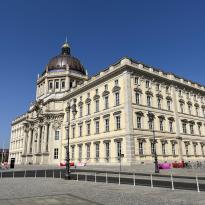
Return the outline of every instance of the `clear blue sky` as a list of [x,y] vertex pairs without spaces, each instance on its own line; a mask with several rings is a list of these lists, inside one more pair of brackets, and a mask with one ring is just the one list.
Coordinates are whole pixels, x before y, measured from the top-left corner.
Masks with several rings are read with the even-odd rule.
[[193,1],[165,0],[145,0],[141,1],[133,0],[119,1],[103,0],[99,1],[93,0],[86,1],[52,0],[24,0],[12,1],[8,0],[0,2],[0,68],[1,74],[0,87],[1,91],[0,112],[0,148],[3,141],[8,145],[10,134],[10,126],[11,120],[20,114],[26,112],[30,103],[35,97],[35,85],[37,74],[42,72],[49,59],[53,56],[59,53],[60,47],[67,34],[71,49],[72,54],[80,59],[91,75],[115,62],[123,56],[127,56],[167,71],[174,72],[179,75],[200,83],[205,84],[205,13],[205,1],[201,0]]

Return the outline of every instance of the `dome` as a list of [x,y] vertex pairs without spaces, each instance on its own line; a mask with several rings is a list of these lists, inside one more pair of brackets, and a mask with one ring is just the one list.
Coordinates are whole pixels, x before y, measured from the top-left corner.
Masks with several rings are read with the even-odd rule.
[[48,72],[52,72],[64,70],[68,67],[69,70],[75,71],[81,74],[86,75],[86,74],[85,70],[83,66],[78,59],[72,56],[71,57],[70,51],[70,47],[67,42],[65,42],[62,47],[61,50],[61,54],[58,55],[54,57],[48,62],[47,66]]

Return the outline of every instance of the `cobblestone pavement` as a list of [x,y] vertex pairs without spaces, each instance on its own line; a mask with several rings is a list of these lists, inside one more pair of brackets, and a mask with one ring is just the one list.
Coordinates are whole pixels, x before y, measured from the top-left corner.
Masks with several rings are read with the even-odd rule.
[[154,204],[163,205],[205,205],[205,196],[203,192],[198,193],[195,191],[181,191],[177,190],[173,191],[169,189],[154,188],[139,186],[118,185],[88,182],[67,181],[58,179],[38,179],[28,178],[26,179],[4,179],[0,180],[0,204],[5,205],[9,204],[22,205],[30,204],[31,205],[49,205],[53,204],[57,205],[62,204],[67,204],[78,205],[83,204],[85,205],[90,204],[123,205],[156,205]]

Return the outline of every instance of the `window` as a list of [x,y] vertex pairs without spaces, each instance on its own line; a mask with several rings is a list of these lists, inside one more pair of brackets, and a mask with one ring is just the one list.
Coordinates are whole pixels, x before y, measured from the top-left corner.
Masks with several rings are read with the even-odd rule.
[[172,143],[172,155],[175,156],[176,155],[175,144],[176,143]]
[[166,93],[170,92],[169,91],[169,86],[166,86]]
[[51,81],[49,81],[49,90],[52,90],[53,88],[53,82]]
[[139,155],[143,155],[144,153],[143,146],[143,142],[141,141],[139,141]]
[[90,123],[88,123],[87,126],[87,135],[90,135]]
[[83,109],[82,105],[80,105],[79,110],[79,117],[82,117],[83,113]]
[[104,156],[108,159],[110,156],[110,145],[108,141],[106,144],[105,142],[105,152],[106,156]]
[[74,159],[75,149],[75,147],[73,146],[71,147],[71,151],[72,155],[71,153],[71,158]]
[[151,154],[155,154],[155,146],[154,142],[151,142]]
[[109,132],[109,119],[105,119],[105,131],[108,132]]
[[58,159],[58,148],[55,148],[54,151],[54,159]]
[[196,116],[198,116],[199,115],[198,110],[199,110],[197,106],[196,109]]
[[171,101],[169,100],[167,100],[167,108],[170,112],[171,108]]
[[109,105],[108,98],[109,100],[108,96],[105,96],[104,99],[105,105],[105,109],[108,109],[109,107]]
[[164,127],[163,129],[163,119],[159,119],[160,129],[160,131],[163,131]]
[[72,127],[72,138],[75,138],[75,127]]
[[162,154],[165,155],[166,155],[165,143],[162,143]]
[[200,137],[201,135],[201,127],[202,126],[198,125],[198,131]]
[[60,131],[59,130],[55,130],[55,140],[59,140],[59,135]]
[[106,91],[107,89],[108,91],[108,85],[107,84],[104,86]]
[[62,81],[61,84],[61,88],[64,89],[65,87],[65,81]]
[[185,144],[185,147],[186,155],[189,155],[189,151],[188,144]]
[[116,128],[117,130],[120,129],[120,125],[121,127],[120,122],[120,116],[116,116]]
[[136,97],[136,104],[139,105],[140,103],[140,95],[137,91],[135,95]]
[[190,134],[194,134],[194,131],[193,124],[190,124]]
[[188,109],[190,116],[192,113],[192,106],[190,105],[188,105]]
[[98,89],[95,90],[97,96],[98,93]]
[[196,157],[197,153],[196,148],[196,144],[193,145],[194,150],[194,154]]
[[134,82],[135,84],[140,85],[140,78],[139,77],[135,77]]
[[180,103],[180,112],[183,113],[184,111],[184,104],[182,103]]
[[96,134],[99,134],[99,121],[96,121],[95,124]]
[[161,99],[159,97],[157,100],[158,105],[158,109],[161,109]]
[[182,90],[179,90],[179,96],[182,96]]
[[137,128],[140,129],[141,129],[142,125],[141,127],[141,116],[137,116]]
[[99,100],[96,100],[95,102],[96,108],[96,112],[99,112]]
[[160,84],[158,82],[156,85],[156,90],[159,91],[160,89]]
[[90,115],[90,103],[88,103],[87,106],[87,115]]
[[172,132],[173,132],[173,121],[169,121],[169,131]]
[[118,92],[116,93],[115,94],[115,104],[117,107],[120,103],[120,99],[119,92]]
[[82,145],[79,145],[78,149],[79,147],[79,154],[78,152],[79,156],[79,161],[83,160],[82,159]]
[[202,109],[203,117],[205,117],[205,111],[204,106]]
[[150,107],[151,107],[151,96],[148,95],[147,98],[147,106]]
[[117,157],[120,158],[121,158],[121,141],[117,141]]
[[182,123],[182,125],[183,133],[186,134],[187,132],[186,127],[186,123]]
[[194,100],[196,100],[196,94],[194,94]]
[[86,156],[87,154],[87,159],[90,159],[90,144],[87,144],[87,153]]
[[149,88],[150,86],[150,81],[148,80],[146,80],[146,88]]
[[96,146],[96,159],[99,159],[99,143],[97,143]]
[[153,128],[153,124],[154,122],[148,120],[148,126],[151,131]]
[[118,80],[115,80],[115,86],[118,86],[118,82],[119,84]]
[[79,125],[79,137],[82,137],[82,125]]
[[55,89],[59,89],[59,81],[56,81],[55,84]]

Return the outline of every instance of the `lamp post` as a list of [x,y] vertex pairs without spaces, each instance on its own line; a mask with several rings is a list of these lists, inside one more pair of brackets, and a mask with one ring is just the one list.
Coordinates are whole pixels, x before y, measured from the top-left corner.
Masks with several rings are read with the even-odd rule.
[[70,180],[71,179],[70,162],[70,153],[69,149],[70,143],[70,138],[69,134],[70,126],[70,111],[72,110],[73,115],[75,116],[77,114],[76,105],[76,99],[74,99],[74,102],[72,106],[71,107],[70,102],[67,103],[66,112],[67,117],[66,120],[66,127],[67,141],[66,158],[66,169],[65,178],[66,180]]
[[147,115],[149,119],[149,123],[152,123],[153,139],[154,143],[154,157],[155,169],[155,173],[159,173],[158,158],[157,159],[156,146],[156,141],[155,136],[154,123],[155,115],[151,112],[149,111]]

